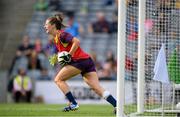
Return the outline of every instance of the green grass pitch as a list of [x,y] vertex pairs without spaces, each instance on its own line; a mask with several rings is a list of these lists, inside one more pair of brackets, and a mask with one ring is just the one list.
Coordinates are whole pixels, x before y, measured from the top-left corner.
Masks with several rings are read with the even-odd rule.
[[61,105],[55,104],[57,105],[47,104],[0,104],[0,116],[3,117],[8,117],[12,116],[21,117],[35,117],[33,116],[40,117],[38,116],[43,117],[70,117],[68,116],[75,117],[115,117],[115,115],[113,112],[113,107],[110,105],[89,105],[81,104],[79,110],[76,111],[64,112],[61,111],[65,105]]

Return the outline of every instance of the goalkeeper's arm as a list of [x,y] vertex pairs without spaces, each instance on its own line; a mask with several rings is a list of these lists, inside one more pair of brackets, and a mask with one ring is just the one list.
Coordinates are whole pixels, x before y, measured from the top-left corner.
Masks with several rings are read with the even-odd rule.
[[72,44],[73,43],[71,48],[69,52],[70,55],[72,56],[79,46],[80,42],[77,38],[74,37],[72,40]]

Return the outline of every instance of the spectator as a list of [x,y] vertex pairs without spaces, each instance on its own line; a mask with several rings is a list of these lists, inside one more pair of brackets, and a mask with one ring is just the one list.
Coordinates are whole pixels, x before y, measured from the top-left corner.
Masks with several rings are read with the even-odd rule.
[[90,33],[95,33],[93,32],[98,33],[110,33],[110,25],[109,21],[107,21],[105,17],[103,12],[99,12],[96,14],[97,20],[98,21],[96,21],[91,24],[90,24],[88,29]]
[[138,1],[136,0],[126,0],[126,5],[133,7],[133,6],[137,6],[138,5]]
[[135,16],[130,16],[130,17],[127,22],[127,30],[128,32],[132,32],[133,31],[138,32],[138,23],[135,18]]
[[169,16],[173,13],[171,13],[173,10],[175,6],[174,5],[175,1],[171,0],[167,0],[165,1],[161,0],[157,5],[157,12],[158,10],[157,14],[158,18],[157,16],[158,21],[157,19],[158,23],[157,21],[158,27],[158,34],[167,33],[168,31],[169,29],[170,31],[171,26],[170,28],[171,23],[170,25],[171,21],[170,23],[170,18]]
[[34,43],[34,50],[35,50],[37,54],[42,53],[43,53],[43,51],[42,42],[40,38],[37,38]]
[[130,18],[127,23],[126,28],[127,28],[127,32],[129,32],[128,36],[128,40],[136,40],[138,36],[138,25],[137,21],[136,21],[134,16],[130,16]]
[[70,33],[71,35],[75,37],[79,37],[79,35],[83,33],[83,29],[81,25],[76,21],[74,16],[74,12],[71,11],[67,13],[68,19],[68,26],[65,30],[65,31]]
[[132,58],[131,58],[127,56],[126,55],[125,62],[125,66],[126,70],[132,71],[133,69],[133,62]]
[[16,54],[12,61],[10,68],[8,72],[8,76],[10,76],[13,71],[14,66],[17,60],[21,58],[21,57],[25,57],[29,58],[30,55],[33,49],[33,45],[31,43],[30,45],[29,38],[26,34],[23,38],[22,43],[23,44],[20,44],[16,52]]
[[116,75],[116,63],[117,65],[113,51],[109,50],[107,53],[106,58],[106,64],[109,64],[109,69],[111,73],[110,76],[111,74],[111,78]]
[[103,69],[99,71],[99,75],[101,75],[98,77],[102,80],[111,80],[111,68],[110,64],[106,63],[103,64]]
[[168,30],[168,23],[167,14],[162,12],[160,14],[159,12],[158,20],[159,18],[158,26],[159,24],[159,29],[160,33],[166,33]]
[[115,8],[113,12],[113,14],[112,21],[110,25],[111,31],[111,33],[117,33],[118,23],[118,0],[113,1],[115,2],[115,7],[114,5]]
[[113,5],[113,4],[115,0],[105,0],[104,5],[109,6]]
[[177,0],[175,3],[175,7],[177,10],[180,9],[180,1]]
[[28,36],[26,34],[23,38],[22,43],[18,48],[17,53],[17,55],[21,56],[25,56],[29,57],[33,49],[33,45],[31,43],[30,45],[30,40]]
[[46,11],[48,8],[48,2],[45,0],[37,0],[37,1],[34,6],[34,9],[37,11]]
[[98,70],[102,70],[102,65],[101,64],[97,59],[97,52],[96,54],[95,50],[91,49],[90,53],[89,53],[91,57],[95,64],[97,72]]
[[116,67],[116,63],[115,58],[112,51],[110,50],[108,51],[107,51],[106,55],[106,59],[104,65],[103,63],[103,68],[100,73],[101,73],[101,79],[107,80],[111,80],[115,78],[116,74],[115,76],[116,72],[115,74],[116,69],[115,71]]
[[118,0],[115,0],[115,6],[117,10],[118,8]]
[[159,4],[159,11],[162,12],[166,13],[170,12],[173,7],[173,2],[175,1],[171,0],[165,0],[167,1],[161,0]]
[[49,9],[52,11],[62,11],[61,1],[62,2],[61,0],[50,0],[49,3]]
[[113,53],[110,49],[108,52],[107,50],[106,57],[106,62],[108,62],[113,65],[115,61],[115,58]]
[[40,60],[38,57],[38,53],[37,55],[36,51],[32,51],[31,55],[28,61],[28,69],[31,70],[42,70],[42,68]]
[[117,20],[118,22],[118,17],[115,13],[113,16],[113,20],[110,25],[111,31],[109,32],[113,33],[117,33],[118,24]]
[[146,33],[151,32],[153,28],[154,22],[152,19],[146,19],[145,22],[145,31]]
[[14,78],[13,83],[13,91],[15,102],[19,102],[21,98],[22,100],[24,97],[26,102],[31,102],[32,92],[32,84],[31,79],[30,77],[26,75],[26,73],[25,69],[21,68],[18,70],[18,75]]
[[118,0],[115,0],[115,8],[114,13],[117,17],[118,15]]
[[86,0],[84,2],[83,1],[80,9],[80,12],[79,13],[83,16],[87,16],[87,15],[89,8],[89,2]]

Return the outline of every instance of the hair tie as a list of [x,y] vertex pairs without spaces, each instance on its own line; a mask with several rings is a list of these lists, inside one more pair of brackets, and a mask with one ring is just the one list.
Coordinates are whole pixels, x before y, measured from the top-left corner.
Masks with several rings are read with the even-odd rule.
[[62,22],[63,19],[57,15],[55,15],[55,17],[58,21]]

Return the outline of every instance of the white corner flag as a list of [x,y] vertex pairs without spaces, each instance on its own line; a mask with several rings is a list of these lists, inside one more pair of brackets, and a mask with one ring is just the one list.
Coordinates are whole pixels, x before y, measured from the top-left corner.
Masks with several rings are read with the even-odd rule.
[[154,68],[154,74],[155,72],[153,79],[154,80],[160,81],[160,82],[168,84],[170,83],[169,80],[167,67],[166,60],[165,48],[165,44],[162,44],[162,45],[157,57]]

